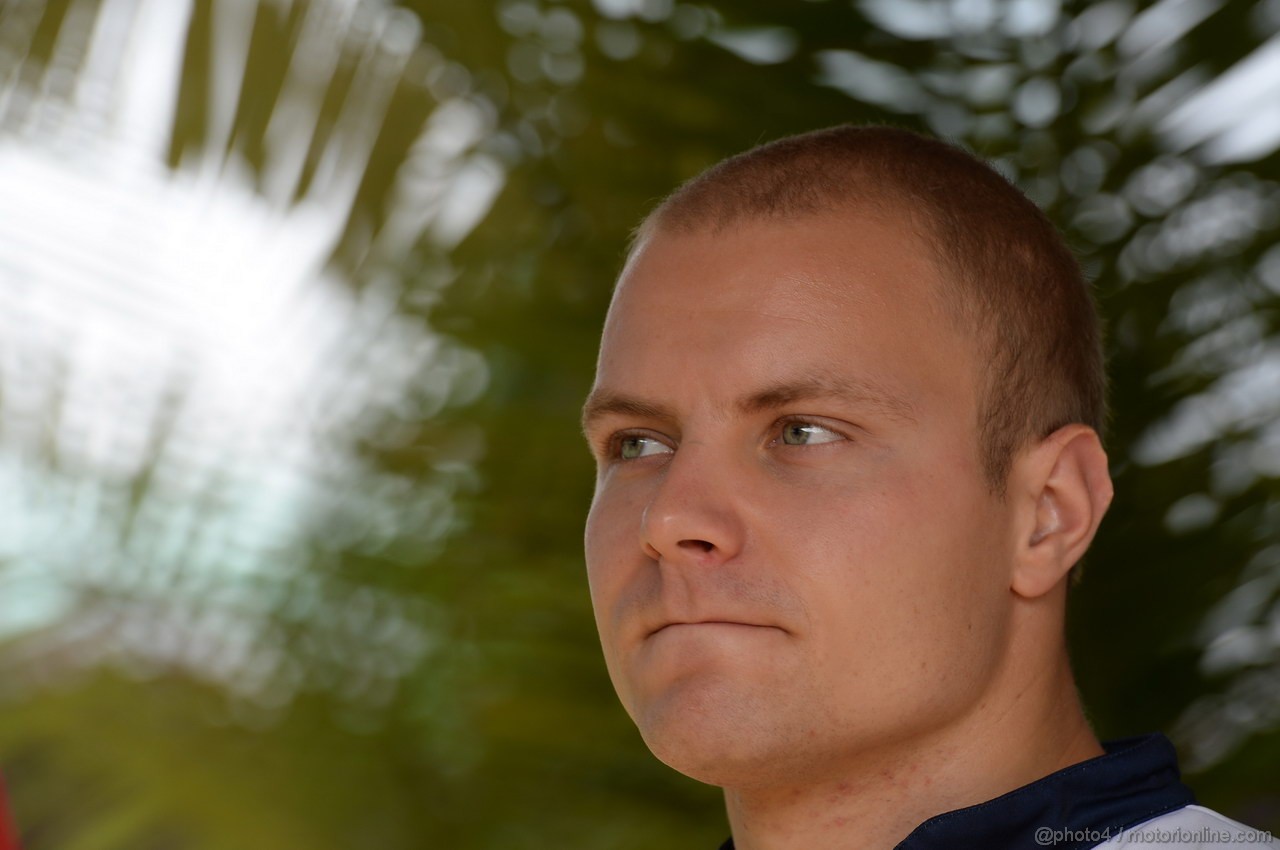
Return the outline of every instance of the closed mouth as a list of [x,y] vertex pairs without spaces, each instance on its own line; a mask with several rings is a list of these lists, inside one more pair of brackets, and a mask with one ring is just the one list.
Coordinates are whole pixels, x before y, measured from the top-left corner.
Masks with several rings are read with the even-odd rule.
[[739,621],[723,620],[705,620],[703,621],[677,621],[664,624],[651,632],[649,636],[653,636],[672,626],[728,625],[729,626],[737,626],[749,628],[777,628],[777,627],[756,623],[751,623]]

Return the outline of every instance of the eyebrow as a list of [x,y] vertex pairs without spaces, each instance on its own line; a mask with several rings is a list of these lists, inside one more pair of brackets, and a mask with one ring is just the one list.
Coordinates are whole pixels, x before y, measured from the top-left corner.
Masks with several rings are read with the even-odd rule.
[[[891,420],[911,424],[917,424],[916,409],[904,396],[875,381],[830,375],[820,375],[773,383],[740,399],[736,405],[739,412],[746,414],[775,410],[798,402],[827,399],[849,402],[872,409]],[[657,402],[598,388],[591,393],[584,405],[581,426],[586,433],[597,420],[610,415],[630,416],[645,419],[674,421],[677,417],[671,408]]]
[[610,415],[629,416],[637,418],[660,420],[672,420],[676,418],[671,409],[658,403],[620,394],[607,390],[598,389],[592,391],[584,405],[582,416],[582,427],[584,431],[589,430],[593,423]]
[[917,422],[915,409],[905,396],[878,382],[844,376],[820,375],[770,385],[738,402],[739,410],[745,414],[772,410],[802,401],[828,399],[851,402],[860,406],[873,408],[888,418],[913,424]]

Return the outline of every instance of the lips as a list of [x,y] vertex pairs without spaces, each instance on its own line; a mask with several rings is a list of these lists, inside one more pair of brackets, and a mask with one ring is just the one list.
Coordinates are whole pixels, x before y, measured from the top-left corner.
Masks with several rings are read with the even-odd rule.
[[764,624],[724,619],[708,619],[692,621],[673,621],[665,623],[650,631],[647,636],[651,637],[672,627],[689,626],[726,626],[759,629],[777,629],[778,627]]

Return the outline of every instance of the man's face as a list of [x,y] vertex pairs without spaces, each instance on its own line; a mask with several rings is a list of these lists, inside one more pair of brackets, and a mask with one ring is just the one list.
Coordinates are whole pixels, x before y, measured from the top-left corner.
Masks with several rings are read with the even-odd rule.
[[657,757],[690,776],[720,785],[767,783],[824,771],[904,741],[922,741],[975,708],[1001,661],[1009,618],[1009,531],[1003,508],[988,492],[978,454],[975,343],[955,328],[937,295],[940,272],[904,222],[846,213],[806,218],[791,224],[744,223],[719,234],[653,236],[625,269],[605,324],[594,394],[588,404],[587,433],[598,462],[596,490],[586,529],[586,558],[594,610],[610,675],[624,705]]

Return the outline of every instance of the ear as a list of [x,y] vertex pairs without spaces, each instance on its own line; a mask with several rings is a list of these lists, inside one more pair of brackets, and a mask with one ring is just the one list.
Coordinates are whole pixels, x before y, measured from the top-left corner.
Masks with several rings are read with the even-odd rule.
[[1008,497],[1015,500],[1015,560],[1011,589],[1023,598],[1034,598],[1044,595],[1057,585],[1087,550],[1112,499],[1113,491],[1106,455],[1096,432],[1083,424],[1069,424],[1019,454],[1010,473]]

